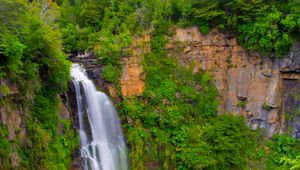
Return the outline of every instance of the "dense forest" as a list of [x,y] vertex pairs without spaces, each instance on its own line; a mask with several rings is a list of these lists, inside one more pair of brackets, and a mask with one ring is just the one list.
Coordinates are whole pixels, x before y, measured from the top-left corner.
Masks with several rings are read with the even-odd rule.
[[[60,95],[66,92],[70,78],[70,62],[67,57],[86,51],[92,51],[97,58],[97,63],[103,65],[102,76],[105,81],[117,87],[118,95],[122,100],[116,103],[128,147],[130,169],[137,170],[147,169],[148,163],[152,161],[157,162],[158,169],[214,169],[218,170],[265,169],[269,170],[284,169],[300,169],[300,141],[287,134],[274,135],[271,139],[263,135],[263,130],[251,130],[245,123],[244,116],[234,116],[230,114],[218,115],[219,96],[211,75],[205,72],[193,74],[192,70],[179,64],[176,57],[168,55],[165,49],[168,39],[174,33],[173,28],[197,26],[204,35],[214,28],[233,34],[241,45],[250,51],[257,52],[266,57],[281,58],[287,54],[294,42],[300,39],[300,1],[296,0],[53,0],[0,0],[0,107],[9,106],[24,111],[26,134],[26,140],[22,142],[18,139],[7,140],[8,132],[7,127],[0,123],[0,169],[69,169],[73,153],[79,146],[78,137],[71,128],[72,120],[60,120]],[[120,78],[122,70],[121,58],[132,53],[130,47],[135,38],[150,34],[150,51],[142,55],[146,88],[142,96],[123,98],[120,93]],[[19,158],[17,167],[11,167],[11,152],[17,153]],[[63,135],[58,133],[61,124],[65,127]],[[16,86],[19,92],[13,96],[12,86]]]

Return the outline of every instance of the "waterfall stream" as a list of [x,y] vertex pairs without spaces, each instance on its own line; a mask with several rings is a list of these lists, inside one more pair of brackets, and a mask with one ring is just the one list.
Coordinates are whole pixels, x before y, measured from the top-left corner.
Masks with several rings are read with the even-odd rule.
[[84,69],[78,64],[73,64],[71,68],[71,75],[73,79],[74,87],[75,85],[77,103],[79,131],[81,146],[81,151],[82,165],[84,170],[127,170],[127,160],[126,145],[125,145],[119,119],[116,111],[112,103],[105,94],[96,90],[95,86],[91,80],[89,80]]

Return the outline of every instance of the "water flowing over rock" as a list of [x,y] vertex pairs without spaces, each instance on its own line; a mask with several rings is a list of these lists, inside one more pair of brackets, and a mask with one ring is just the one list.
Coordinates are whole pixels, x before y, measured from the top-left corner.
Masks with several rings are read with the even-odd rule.
[[77,108],[76,119],[78,119],[78,127],[81,144],[81,155],[83,167],[84,170],[127,170],[127,159],[126,146],[124,142],[123,134],[120,126],[120,122],[115,109],[112,103],[104,93],[97,91],[92,81],[88,79],[84,68],[77,64],[72,64],[71,75],[73,78],[73,82],[75,87],[77,103]]

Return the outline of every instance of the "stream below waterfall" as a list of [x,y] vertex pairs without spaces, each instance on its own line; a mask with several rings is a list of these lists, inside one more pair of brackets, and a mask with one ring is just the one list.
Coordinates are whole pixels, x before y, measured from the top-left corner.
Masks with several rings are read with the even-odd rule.
[[77,113],[79,124],[79,133],[81,145],[81,153],[82,165],[84,170],[127,170],[128,167],[127,162],[127,153],[123,135],[117,112],[107,95],[101,92],[97,91],[94,84],[87,76],[85,69],[78,64],[73,64],[71,68],[71,74],[76,92],[77,107],[78,113]]

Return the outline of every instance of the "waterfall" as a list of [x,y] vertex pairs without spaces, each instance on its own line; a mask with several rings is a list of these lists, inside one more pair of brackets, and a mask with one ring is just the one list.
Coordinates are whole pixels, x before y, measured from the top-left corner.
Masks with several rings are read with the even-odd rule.
[[71,68],[71,74],[75,88],[77,103],[79,131],[81,146],[81,154],[83,169],[86,170],[127,170],[127,160],[126,145],[125,145],[119,119],[116,111],[112,103],[105,94],[96,90],[95,86],[91,80],[89,80],[84,69],[78,64],[73,64]]

